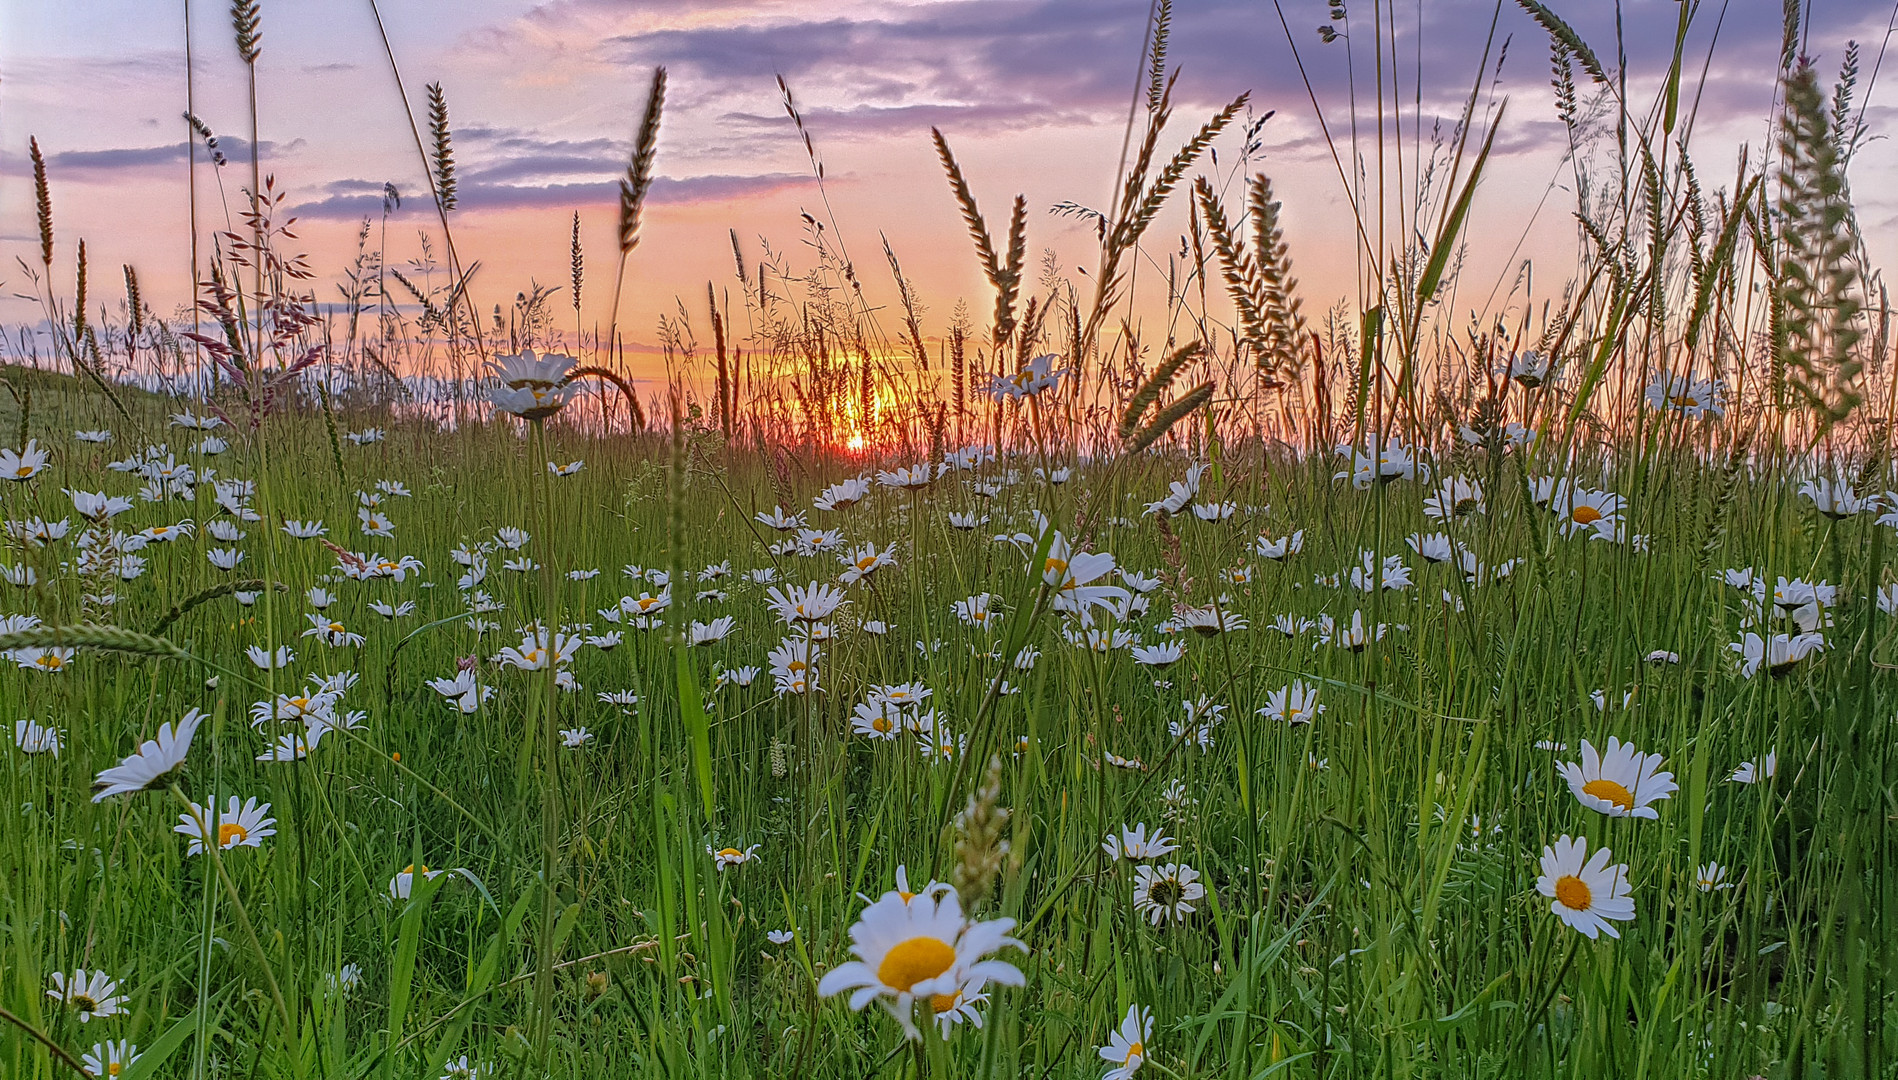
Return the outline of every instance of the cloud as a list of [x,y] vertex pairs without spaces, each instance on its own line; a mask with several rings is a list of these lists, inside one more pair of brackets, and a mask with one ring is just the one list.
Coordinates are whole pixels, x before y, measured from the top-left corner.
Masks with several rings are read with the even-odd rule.
[[[457,198],[460,211],[535,208],[571,208],[580,206],[618,204],[619,190],[617,179],[597,181],[538,184],[464,183],[458,187]],[[758,175],[708,175],[684,178],[656,177],[648,197],[648,205],[686,205],[721,202],[757,196],[810,183],[806,174],[773,173]],[[338,181],[326,186],[326,197],[296,206],[292,212],[302,219],[353,219],[381,213],[383,184],[359,179]],[[427,209],[427,196],[419,192],[405,203],[405,209]]]

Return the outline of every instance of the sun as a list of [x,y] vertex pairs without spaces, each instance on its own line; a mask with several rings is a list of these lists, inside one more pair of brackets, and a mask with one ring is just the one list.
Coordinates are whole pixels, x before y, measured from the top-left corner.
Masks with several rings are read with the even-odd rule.
[[855,433],[850,436],[846,444],[849,450],[860,451],[865,447],[866,443],[864,436],[860,433]]

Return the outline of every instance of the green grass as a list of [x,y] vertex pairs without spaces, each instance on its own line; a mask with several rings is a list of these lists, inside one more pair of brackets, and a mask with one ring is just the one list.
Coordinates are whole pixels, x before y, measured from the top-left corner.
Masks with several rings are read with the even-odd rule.
[[[242,571],[286,585],[247,608],[224,596],[186,612],[165,634],[210,666],[86,651],[64,673],[0,672],[6,718],[56,723],[68,740],[59,758],[5,753],[0,1005],[75,1054],[105,1036],[135,1041],[152,1076],[434,1076],[459,1055],[531,1076],[543,1015],[554,1076],[1099,1076],[1096,1048],[1131,1004],[1155,1009],[1149,1070],[1179,1076],[1735,1076],[1826,1075],[1891,1041],[1889,938],[1893,619],[1861,601],[1882,570],[1882,525],[1817,518],[1781,463],[1736,486],[1687,451],[1629,452],[1611,478],[1652,550],[1563,536],[1520,496],[1551,463],[1458,445],[1434,466],[1483,480],[1490,508],[1448,529],[1492,563],[1521,559],[1512,577],[1476,588],[1405,549],[1428,487],[1405,481],[1360,492],[1331,479],[1332,458],[1261,460],[1255,447],[1228,447],[1201,496],[1241,504],[1225,524],[1174,518],[1178,555],[1142,508],[1185,468],[1174,454],[1094,464],[1061,487],[1024,479],[983,508],[958,472],[917,497],[885,491],[811,523],[896,549],[898,565],[853,588],[812,698],[714,684],[718,668],[760,663],[781,632],[755,584],[728,580],[729,601],[696,601],[680,586],[669,624],[733,614],[741,629],[724,643],[678,652],[668,632],[629,630],[617,650],[583,649],[570,668],[585,690],[545,695],[546,676],[480,664],[496,696],[472,716],[450,709],[426,682],[518,640],[514,627],[547,615],[609,629],[594,611],[638,590],[620,566],[778,568],[784,582],[835,579],[834,559],[770,556],[749,516],[774,501],[757,459],[696,433],[680,499],[668,499],[668,447],[550,428],[551,459],[587,459],[577,477],[548,480],[532,443],[501,424],[445,433],[405,424],[331,468],[321,417],[280,416],[207,467],[259,481]],[[985,916],[1018,918],[1025,988],[991,987],[984,1025],[911,1056],[889,1017],[814,997],[815,977],[843,960],[858,898],[955,870],[955,825],[992,754],[1000,754],[1008,852]],[[989,540],[1037,507],[1071,534],[1085,515],[1094,548],[1169,581],[1132,629],[1150,643],[1172,597],[1245,615],[1250,630],[1188,642],[1186,659],[1163,674],[1066,645],[1015,548]],[[272,804],[278,835],[222,855],[268,964],[268,980],[208,859],[186,855],[175,800],[162,791],[91,804],[91,777],[193,706],[210,714],[177,784],[196,801],[253,795]],[[1782,679],[1734,675],[1735,592],[1714,576],[1740,565],[1841,585],[1831,650]],[[276,685],[349,670],[363,730],[328,735],[302,764],[257,764],[266,741],[243,721],[271,678],[243,658],[249,644],[292,643],[299,657]],[[1637,913],[1618,940],[1585,941],[1533,891],[1541,848],[1561,834],[1585,836],[1629,864]],[[1652,821],[1603,817],[1573,799],[1538,740],[1601,744],[1612,734],[1665,757],[1681,788]],[[111,424],[99,401],[78,393],[32,412],[33,433],[57,455],[48,474],[2,491],[8,518],[70,514],[61,487],[129,493],[137,483],[100,465],[139,444],[80,447],[71,429]],[[1184,924],[1154,928],[1133,911],[1130,866],[1105,862],[1100,839],[1123,822],[1161,825],[1170,781],[1198,801],[1165,824],[1210,891]],[[146,549],[151,565],[104,618],[136,630],[229,575],[205,561],[215,507],[205,486],[190,504],[137,505],[122,529],[194,518],[198,537]],[[866,686],[920,679],[967,749],[949,763],[845,733]],[[523,551],[559,574],[490,572],[500,629],[476,638],[447,551],[506,525],[533,534]],[[404,583],[331,581],[336,558],[273,527],[281,518],[322,518],[348,549],[418,556],[428,569]],[[4,609],[69,624],[81,616],[71,541],[33,554],[48,585],[4,592]],[[44,994],[51,971],[100,968],[120,979],[128,1013],[83,1025]],[[1357,653],[1272,631],[1274,614],[1352,616],[1405,628]],[[1407,556],[1414,587],[1369,595],[1313,583],[1355,563],[1359,549]],[[975,655],[1022,631],[1043,655],[1017,694],[983,704],[998,664]],[[1291,730],[1253,713],[1293,677],[1319,684],[1323,717]],[[315,585],[338,594],[330,613],[366,641],[334,650],[300,637]],[[355,491],[402,480],[414,494],[385,500],[395,539],[357,536]],[[14,1027],[0,1035],[0,1073],[49,1078],[64,1069]],[[1229,706],[1208,751],[1169,736],[1186,698]],[[833,454],[805,456],[793,509],[858,466]],[[1007,614],[992,637],[957,622],[951,601],[987,590]],[[562,729],[586,725],[595,741],[553,754],[558,799],[547,803],[546,700]],[[1303,528],[1305,551],[1281,565],[1251,555],[1253,537]],[[409,863],[458,871],[391,902],[389,880]],[[1773,784],[1727,783],[1730,770],[1775,748]],[[705,846],[759,846],[759,862],[718,873]],[[985,508],[993,520],[972,535],[949,529],[946,512]],[[1697,891],[1697,865],[1729,866],[1734,890]],[[544,933],[556,942],[544,1014],[536,985]],[[361,965],[362,985],[344,996],[326,983],[346,963]],[[365,605],[413,599],[415,613],[388,624]],[[540,885],[548,820],[557,869],[552,900]],[[1102,750],[1149,763],[1145,773],[1101,767]],[[284,1031],[267,986],[280,986],[295,1032]],[[596,701],[607,690],[636,691],[636,709]],[[1225,586],[1221,570],[1251,565],[1250,584]],[[795,944],[774,947],[764,931],[796,927]],[[1642,662],[1656,648],[1680,653],[1679,666]]]

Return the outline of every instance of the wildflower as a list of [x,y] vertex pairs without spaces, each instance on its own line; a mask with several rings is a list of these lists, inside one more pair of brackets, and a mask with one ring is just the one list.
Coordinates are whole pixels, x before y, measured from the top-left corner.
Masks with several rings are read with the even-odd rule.
[[1231,632],[1247,629],[1249,624],[1244,617],[1228,610],[1224,611],[1211,606],[1204,608],[1185,606],[1177,609],[1182,628],[1209,637],[1224,632]]
[[1741,641],[1729,644],[1729,649],[1738,655],[1740,675],[1752,679],[1764,665],[1769,675],[1776,678],[1786,676],[1801,660],[1824,649],[1826,644],[1823,635],[1813,632],[1792,635],[1774,634],[1764,640],[1758,633],[1747,632]]
[[411,896],[415,876],[419,873],[425,880],[436,878],[447,872],[443,870],[431,870],[425,865],[418,868],[415,864],[410,864],[391,878],[388,888],[388,893],[391,899],[406,900]]
[[446,1062],[440,1080],[479,1080],[479,1078],[491,1076],[495,1070],[494,1062],[484,1062],[477,1064],[471,1061],[467,1054],[463,1054],[453,1061]]
[[1144,1006],[1130,1006],[1125,1017],[1117,1028],[1110,1033],[1108,1045],[1098,1048],[1099,1057],[1115,1066],[1103,1074],[1103,1080],[1130,1080],[1147,1058],[1146,1041],[1151,1037],[1153,1025],[1152,1011]]
[[331,647],[356,646],[361,645],[364,640],[363,635],[351,632],[340,622],[327,619],[318,614],[308,614],[309,627],[301,633],[302,637],[315,637]]
[[1076,553],[1071,551],[1067,537],[1056,531],[1041,572],[1044,583],[1055,590],[1054,609],[1074,614],[1085,614],[1089,606],[1109,606],[1128,597],[1127,590],[1116,586],[1090,584],[1114,569],[1114,556],[1109,553]]
[[1744,761],[1728,777],[1729,781],[1745,784],[1756,784],[1772,778],[1777,774],[1777,758],[1776,751],[1770,751],[1759,761]]
[[883,486],[900,490],[919,490],[932,484],[938,475],[933,468],[925,463],[889,471],[879,471],[878,476],[878,483]]
[[1151,646],[1134,646],[1130,654],[1135,663],[1156,668],[1165,668],[1182,659],[1185,651],[1184,642],[1175,640]]
[[51,726],[44,726],[32,721],[23,719],[15,722],[14,733],[16,744],[22,752],[31,755],[46,753],[58,757],[63,745],[60,730]]
[[1367,437],[1364,453],[1347,442],[1336,447],[1338,453],[1351,459],[1352,465],[1349,470],[1335,474],[1334,479],[1350,478],[1355,488],[1367,489],[1376,483],[1387,483],[1399,479],[1428,479],[1430,472],[1428,467],[1417,462],[1414,450],[1404,445],[1399,435],[1391,434],[1382,449],[1377,448],[1374,437]]
[[1725,411],[1722,401],[1724,386],[1716,379],[1695,379],[1685,375],[1670,375],[1657,372],[1643,394],[1647,404],[1658,411],[1675,411],[1692,420],[1707,416],[1723,416]]
[[436,678],[430,681],[430,686],[464,714],[473,714],[487,695],[491,695],[493,690],[477,686],[475,672],[471,669],[459,671],[453,679]]
[[1566,924],[1593,940],[1604,931],[1613,939],[1620,936],[1610,921],[1628,921],[1634,918],[1635,910],[1625,864],[1608,865],[1612,854],[1607,847],[1599,848],[1590,857],[1586,838],[1572,839],[1564,834],[1553,846],[1545,846],[1541,859],[1541,873],[1537,881],[1537,892],[1552,899],[1551,911]]
[[131,499],[120,496],[110,496],[105,494],[63,489],[71,499],[78,514],[96,523],[101,524],[131,509],[134,504]]
[[37,446],[36,440],[29,439],[20,451],[0,447],[0,479],[21,482],[32,478],[44,469],[49,459],[49,452]]
[[743,850],[732,848],[714,849],[708,844],[706,848],[707,854],[712,857],[718,870],[722,871],[730,867],[740,866],[759,859],[756,853],[760,845],[755,844]]
[[498,379],[501,385],[489,391],[489,399],[496,409],[530,420],[541,420],[561,410],[578,391],[568,374],[577,362],[570,356],[550,354],[539,357],[530,349],[514,356],[499,356],[485,363],[488,373]]
[[1065,370],[1052,367],[1058,358],[1055,354],[1043,354],[1028,360],[1011,375],[995,377],[989,391],[998,401],[1037,396],[1045,390],[1056,387]]
[[1325,706],[1317,701],[1317,689],[1301,680],[1295,680],[1280,689],[1268,692],[1266,706],[1257,710],[1257,714],[1271,720],[1291,725],[1311,723],[1325,711]]
[[186,853],[194,855],[204,852],[204,838],[211,832],[215,832],[219,849],[228,851],[237,846],[261,847],[264,839],[275,834],[276,819],[268,816],[270,803],[259,804],[253,796],[240,804],[237,796],[231,796],[226,811],[221,814],[192,802],[190,813],[179,815],[181,823],[173,831],[190,838]]
[[1507,370],[1508,377],[1527,389],[1534,389],[1543,385],[1548,376],[1551,365],[1550,358],[1535,350],[1525,350],[1511,359]]
[[73,647],[23,647],[12,651],[12,656],[19,668],[50,674],[63,671],[76,653]]
[[1194,902],[1204,898],[1205,888],[1199,881],[1200,874],[1188,864],[1169,863],[1158,867],[1143,865],[1136,868],[1134,886],[1134,907],[1136,912],[1145,916],[1152,925],[1159,926],[1171,921],[1179,922],[1195,912]]
[[206,551],[207,560],[214,566],[222,570],[231,571],[236,569],[239,564],[245,560],[246,554],[236,549],[227,549],[213,548]]
[[1288,536],[1274,540],[1265,535],[1261,535],[1255,540],[1254,551],[1259,557],[1274,561],[1282,561],[1302,551],[1305,532],[1301,529]]
[[1136,861],[1163,857],[1177,850],[1177,846],[1162,830],[1156,829],[1149,838],[1146,824],[1136,824],[1130,828],[1125,826],[1116,832],[1110,832],[1102,844],[1102,849],[1110,859],[1117,861],[1123,858]]
[[103,444],[111,442],[113,434],[110,430],[102,429],[92,430],[75,430],[75,437],[76,441],[93,444]]
[[952,603],[953,613],[968,626],[984,629],[990,629],[1003,618],[1001,613],[992,609],[991,605],[999,598],[987,592],[983,592]]
[[846,567],[839,579],[846,584],[853,584],[868,577],[880,568],[896,566],[894,554],[895,547],[893,543],[880,552],[873,542],[857,550],[839,554],[838,559]]
[[1711,861],[1697,869],[1695,884],[1700,891],[1707,892],[1726,890],[1734,888],[1734,883],[1727,881],[1728,869],[1715,862]]
[[1658,771],[1664,759],[1660,754],[1645,755],[1631,745],[1610,736],[1605,753],[1599,753],[1587,739],[1582,742],[1582,759],[1580,763],[1562,763],[1556,766],[1581,804],[1608,816],[1629,816],[1657,820],[1658,812],[1649,804],[1671,796],[1678,789],[1670,772]]
[[112,795],[129,794],[164,786],[172,773],[182,766],[204,714],[194,707],[177,721],[161,725],[156,738],[143,742],[134,753],[122,759],[119,765],[102,770],[95,779],[93,801],[97,803]]
[[842,481],[826,488],[813,502],[816,509],[828,511],[841,510],[858,502],[868,495],[871,487],[870,483],[866,478],[858,477]]
[[698,646],[722,641],[736,629],[736,619],[730,616],[722,616],[709,623],[694,621],[690,625],[689,645]]
[[1026,978],[1014,965],[987,957],[1005,947],[1027,948],[1008,935],[1016,923],[1011,917],[978,922],[966,919],[952,885],[933,882],[917,895],[892,890],[867,907],[850,930],[854,959],[826,972],[817,989],[823,998],[848,990],[853,1011],[875,1001],[887,1010],[911,1039],[921,1038],[912,1018],[912,1004],[925,1000],[937,1014],[957,1006],[957,997],[989,983],[1023,986]]
[[1799,488],[1799,495],[1810,501],[1821,515],[1837,520],[1848,518],[1875,507],[1875,500],[1857,496],[1850,485],[1823,478],[1805,481]]
[[70,976],[56,970],[48,977],[53,986],[45,995],[75,1009],[82,1024],[94,1018],[109,1018],[122,1012],[126,997],[118,993],[119,984],[104,972],[75,969]]
[[95,1077],[117,1077],[140,1056],[136,1045],[125,1040],[107,1041],[97,1044],[88,1052],[82,1055],[81,1063],[87,1075]]
[[577,474],[584,466],[584,461],[576,460],[563,465],[550,461],[546,463],[550,474],[556,477],[567,477]]
[[767,589],[768,607],[786,624],[801,622],[807,624],[819,622],[829,617],[848,601],[842,591],[828,584],[813,582],[803,588],[788,586],[782,591],[775,586]]
[[775,506],[768,512],[760,512],[755,515],[755,520],[764,525],[777,531],[786,532],[803,527],[805,523],[805,513],[788,513],[783,507]]
[[980,527],[990,519],[987,514],[965,513],[951,511],[948,515],[948,522],[951,527],[963,531],[971,531]]

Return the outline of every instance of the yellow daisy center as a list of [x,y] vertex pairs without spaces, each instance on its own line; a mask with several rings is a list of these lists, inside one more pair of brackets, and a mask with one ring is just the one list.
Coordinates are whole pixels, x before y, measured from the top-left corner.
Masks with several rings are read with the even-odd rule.
[[1588,911],[1592,906],[1592,892],[1587,884],[1575,875],[1564,875],[1555,884],[1556,900],[1573,911],[1582,912]]
[[1123,1064],[1131,1061],[1136,1058],[1144,1059],[1144,1042],[1136,1041],[1129,1046],[1126,1056],[1122,1060]]
[[917,983],[940,975],[951,967],[957,957],[954,948],[941,940],[931,937],[915,937],[899,943],[888,951],[877,969],[879,982],[900,992],[906,992]]
[[1068,561],[1053,557],[1049,557],[1045,564],[1044,572],[1060,575],[1065,575],[1069,567]]
[[26,465],[20,465],[15,472],[16,476],[24,478],[33,475],[34,470],[32,466]]
[[122,1074],[124,1066],[122,1062],[112,1061],[106,1067],[106,1075],[115,1077]]
[[949,1012],[961,1004],[963,994],[959,990],[953,993],[932,995],[930,999],[932,1010],[938,1014]]
[[879,733],[887,733],[891,731],[893,726],[887,718],[883,716],[878,716],[871,723],[871,729]]
[[63,659],[56,655],[44,655],[36,660],[36,663],[45,668],[52,670],[57,670],[63,666]]
[[1570,516],[1574,518],[1577,525],[1591,525],[1602,519],[1602,512],[1591,506],[1578,506]]
[[90,1013],[98,1010],[98,1004],[92,997],[84,993],[74,993],[70,1000],[74,1007],[81,1012]]
[[876,557],[872,556],[860,557],[856,564],[860,570],[867,570],[874,566],[877,561]]
[[722,849],[717,853],[719,857],[730,859],[743,859],[743,854],[735,848]]
[[225,822],[218,825],[218,840],[220,848],[228,848],[247,839],[249,834],[247,830],[240,824],[233,822]]
[[1584,793],[1619,806],[1624,811],[1632,811],[1636,802],[1631,792],[1620,783],[1606,779],[1599,778],[1585,783],[1582,789]]
[[1681,394],[1673,396],[1668,399],[1671,404],[1681,408],[1688,408],[1698,406],[1699,403],[1697,398],[1688,394]]

